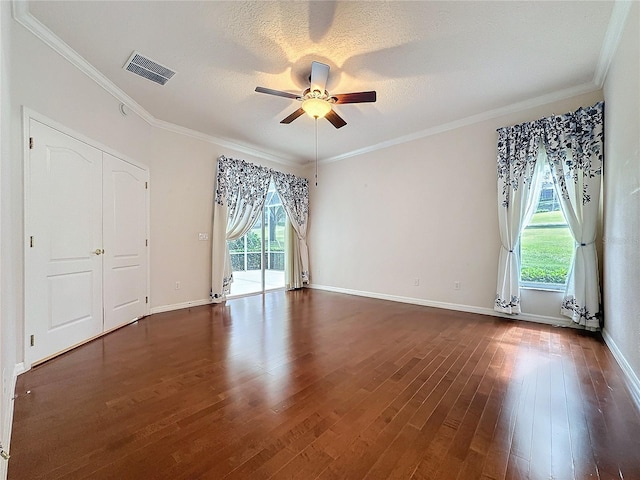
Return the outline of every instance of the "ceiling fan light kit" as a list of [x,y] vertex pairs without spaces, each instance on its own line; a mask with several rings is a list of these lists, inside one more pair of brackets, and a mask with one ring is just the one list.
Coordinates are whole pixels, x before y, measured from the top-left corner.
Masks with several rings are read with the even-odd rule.
[[326,100],[321,99],[312,97],[304,100],[302,104],[302,108],[306,114],[313,118],[320,118],[325,117],[328,112],[331,111],[331,104]]

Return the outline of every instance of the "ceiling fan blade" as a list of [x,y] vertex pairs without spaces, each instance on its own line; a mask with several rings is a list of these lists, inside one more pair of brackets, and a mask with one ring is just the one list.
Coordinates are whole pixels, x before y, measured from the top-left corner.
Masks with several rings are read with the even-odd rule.
[[323,94],[326,89],[326,85],[328,78],[329,71],[330,67],[327,65],[319,62],[313,61],[312,63],[311,78],[310,76],[311,91],[318,90]]
[[263,87],[256,87],[255,91],[259,93],[263,93],[282,97],[294,99],[300,99],[299,95],[277,90],[270,89]]
[[331,110],[324,117],[337,129],[342,127],[346,125],[347,124],[335,111]]
[[336,100],[336,104],[358,103],[375,102],[376,100],[376,91],[368,91],[366,92],[358,92],[342,94],[332,95]]
[[305,113],[303,109],[299,108],[280,122],[280,123],[285,124],[289,124],[300,116]]

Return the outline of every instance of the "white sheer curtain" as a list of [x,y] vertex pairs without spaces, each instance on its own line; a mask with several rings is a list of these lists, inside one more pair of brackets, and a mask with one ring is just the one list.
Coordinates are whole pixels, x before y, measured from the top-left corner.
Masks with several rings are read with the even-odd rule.
[[498,156],[497,160],[498,188],[498,215],[501,244],[498,269],[497,291],[493,310],[510,314],[521,314],[520,299],[520,261],[519,248],[520,234],[534,213],[540,193],[541,182],[537,181],[543,170],[543,161],[538,161],[539,156],[543,155],[540,150],[541,138],[540,124],[534,122],[498,129]]
[[221,156],[218,160],[216,191],[213,213],[212,246],[212,283],[211,298],[213,302],[222,302],[230,291],[230,286],[233,280],[230,255],[227,241],[239,238],[246,234],[255,223],[262,213],[271,177],[271,169],[249,163],[243,160],[238,160]]
[[291,225],[297,236],[297,241],[290,242],[291,250],[287,254],[285,277],[288,289],[299,288],[309,281],[309,261],[308,248],[306,240],[307,230],[309,195],[308,180],[293,175],[273,171],[273,177],[276,188],[281,199]]
[[544,119],[544,142],[560,204],[576,244],[572,267],[569,273],[566,290],[561,309],[562,314],[571,318],[576,323],[590,330],[600,329],[601,308],[597,253],[595,245],[599,206],[603,162],[604,120],[604,104],[600,102],[592,107],[582,108],[573,113]]
[[298,236],[290,221],[287,218],[285,237],[285,289],[290,290],[304,287],[302,276],[303,269],[300,254],[299,241]]

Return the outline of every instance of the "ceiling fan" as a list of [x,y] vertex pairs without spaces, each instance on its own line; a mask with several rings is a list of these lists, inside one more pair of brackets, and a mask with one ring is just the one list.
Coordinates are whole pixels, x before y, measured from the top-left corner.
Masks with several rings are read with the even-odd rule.
[[301,96],[287,92],[261,87],[256,87],[256,92],[294,99],[302,102],[302,106],[284,119],[279,123],[288,124],[305,113],[316,119],[324,117],[336,128],[340,128],[346,125],[346,121],[331,108],[333,104],[363,103],[376,101],[376,91],[370,91],[330,95],[326,89],[330,66],[313,60],[310,78],[310,87],[305,90]]

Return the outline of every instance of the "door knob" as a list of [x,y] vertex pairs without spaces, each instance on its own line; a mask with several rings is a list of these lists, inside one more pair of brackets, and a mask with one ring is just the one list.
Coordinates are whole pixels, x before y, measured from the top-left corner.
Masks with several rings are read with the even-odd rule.
[[104,253],[104,250],[97,248],[99,249],[96,249],[94,253],[97,255],[100,255]]

